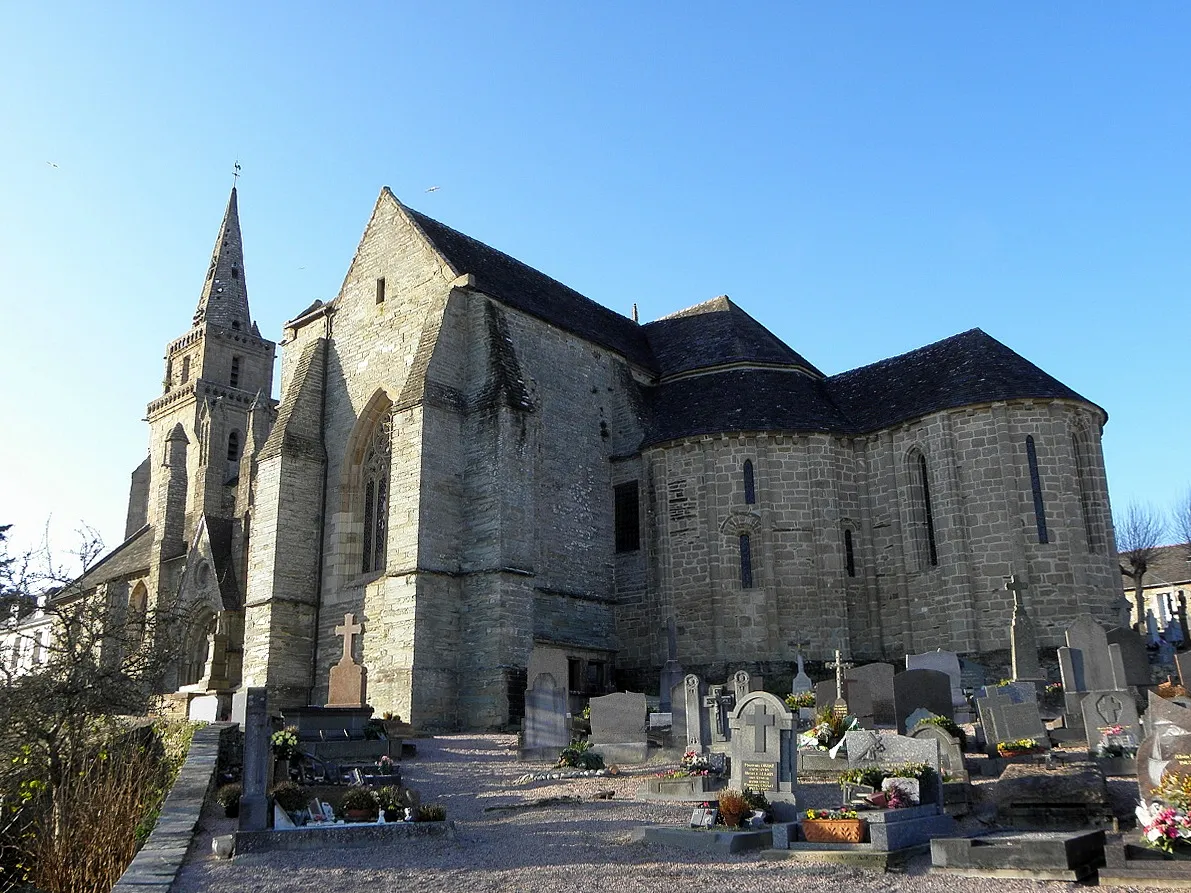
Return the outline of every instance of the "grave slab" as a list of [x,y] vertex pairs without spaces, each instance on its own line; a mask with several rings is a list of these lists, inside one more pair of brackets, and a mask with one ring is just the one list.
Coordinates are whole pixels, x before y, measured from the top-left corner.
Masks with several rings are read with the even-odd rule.
[[1009,832],[985,835],[979,837],[936,839],[931,841],[932,873],[952,874],[969,877],[1010,878],[1080,882],[1090,879],[1105,860],[1105,831],[1070,832]]

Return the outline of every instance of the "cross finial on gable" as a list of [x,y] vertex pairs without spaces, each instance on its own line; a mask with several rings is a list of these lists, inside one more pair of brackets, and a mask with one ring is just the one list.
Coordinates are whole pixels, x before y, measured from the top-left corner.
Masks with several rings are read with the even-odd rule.
[[237,160],[234,164],[233,181],[233,189],[238,183],[238,177],[240,176],[241,166]]

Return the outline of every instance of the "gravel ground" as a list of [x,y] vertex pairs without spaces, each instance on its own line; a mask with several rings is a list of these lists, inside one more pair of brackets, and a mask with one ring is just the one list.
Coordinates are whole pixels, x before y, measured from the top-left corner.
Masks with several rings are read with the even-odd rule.
[[[274,853],[220,861],[211,856],[211,836],[234,831],[234,821],[224,818],[218,806],[208,804],[194,842],[172,890],[176,893],[313,890],[327,893],[345,891],[598,891],[668,893],[711,890],[727,893],[813,889],[815,893],[879,891],[887,893],[1017,893],[1072,887],[1062,883],[970,879],[928,875],[929,857],[918,857],[898,872],[888,874],[829,865],[816,866],[764,860],[755,854],[735,856],[693,853],[629,841],[629,832],[646,823],[686,824],[690,808],[632,800],[648,768],[618,777],[512,784],[519,776],[547,765],[518,763],[513,735],[462,735],[417,740],[418,757],[401,763],[406,784],[420,791],[424,802],[442,802],[459,829],[456,841],[434,838],[409,840],[385,849]],[[483,807],[562,795],[582,796],[584,803],[486,814]],[[837,785],[801,786],[800,808],[838,804]],[[1113,783],[1114,799],[1129,800],[1129,782]],[[615,790],[613,800],[592,800],[597,791]]]

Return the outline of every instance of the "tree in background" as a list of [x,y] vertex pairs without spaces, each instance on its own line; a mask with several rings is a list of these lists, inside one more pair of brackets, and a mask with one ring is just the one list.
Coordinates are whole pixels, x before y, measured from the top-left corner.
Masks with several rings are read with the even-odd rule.
[[[107,598],[75,587],[46,544],[28,554],[9,556],[6,536],[0,539],[0,594],[10,609],[4,618],[8,635],[24,635],[20,622],[30,605],[41,611],[38,637],[48,624],[52,635],[25,643],[43,651],[30,667],[13,660],[0,661],[0,885],[29,883],[42,890],[109,890],[137,849],[137,825],[159,802],[164,781],[161,738],[143,720],[137,733],[128,718],[145,715],[161,685],[172,648],[170,612],[158,610],[130,618],[124,606],[107,604]],[[103,549],[95,532],[84,530],[73,557],[85,571]]]
[[1139,625],[1145,623],[1144,576],[1157,555],[1166,531],[1166,520],[1152,506],[1135,502],[1129,505],[1123,516],[1114,519],[1114,523],[1120,571],[1125,576],[1130,578],[1134,586],[1134,596]]
[[1190,486],[1176,502],[1172,513],[1174,532],[1179,538],[1181,543],[1187,547],[1187,558],[1191,561],[1191,488]]

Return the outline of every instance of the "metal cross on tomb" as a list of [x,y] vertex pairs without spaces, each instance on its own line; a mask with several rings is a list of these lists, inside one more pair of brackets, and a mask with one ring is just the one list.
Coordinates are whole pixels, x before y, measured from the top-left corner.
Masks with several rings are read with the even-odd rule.
[[727,711],[735,702],[735,693],[724,691],[724,686],[712,686],[707,694],[703,699],[703,707],[709,710],[711,720],[717,733],[722,738],[726,739],[729,735],[729,730],[727,720]]
[[1024,608],[1024,603],[1022,596],[1027,588],[1026,584],[1020,581],[1017,575],[1013,574],[1008,579],[1004,588],[1013,593],[1015,608]]
[[834,661],[829,662],[825,665],[829,669],[835,669],[836,673],[836,680],[837,700],[844,700],[844,674],[847,669],[852,668],[855,664],[843,660],[839,648],[834,651],[835,657]]
[[354,663],[354,636],[363,633],[363,625],[356,622],[354,614],[348,612],[344,617],[344,624],[334,628],[334,634],[344,637],[344,648],[341,663]]
[[768,713],[765,704],[759,703],[754,707],[746,721],[746,725],[754,726],[755,731],[754,752],[760,754],[766,752],[765,745],[766,741],[765,734],[766,727],[776,726],[776,716]]

